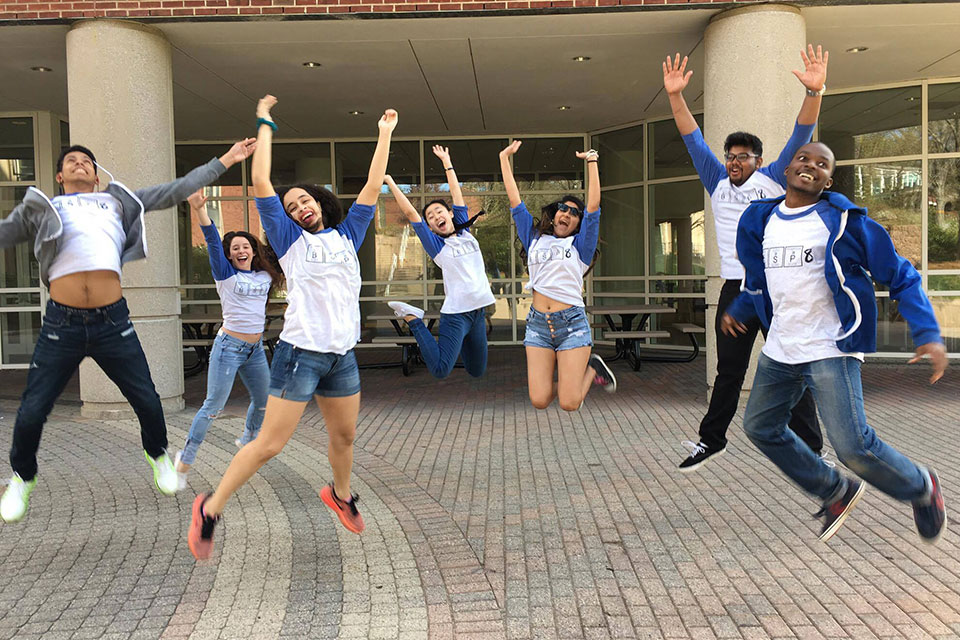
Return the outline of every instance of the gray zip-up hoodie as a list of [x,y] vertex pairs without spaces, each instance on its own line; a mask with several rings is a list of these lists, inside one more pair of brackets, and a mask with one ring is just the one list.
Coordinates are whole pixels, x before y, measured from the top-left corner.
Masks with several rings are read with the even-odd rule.
[[[111,181],[104,191],[115,197],[121,204],[121,222],[125,235],[120,264],[146,258],[147,250],[143,218],[143,212],[170,208],[187,199],[192,193],[214,181],[227,170],[219,160],[215,158],[207,163],[190,171],[187,175],[168,183],[132,191],[120,182]],[[40,277],[45,286],[49,286],[48,272],[60,249],[63,229],[62,221],[51,201],[43,192],[31,186],[22,202],[4,219],[0,221],[0,248],[7,248],[29,240],[33,241],[35,255],[40,265]]]

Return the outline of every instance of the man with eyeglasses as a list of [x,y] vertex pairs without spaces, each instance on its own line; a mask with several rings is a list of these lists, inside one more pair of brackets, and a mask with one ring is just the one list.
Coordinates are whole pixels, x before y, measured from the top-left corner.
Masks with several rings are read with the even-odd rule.
[[[762,328],[756,319],[746,326],[747,332],[736,340],[721,332],[720,321],[726,308],[739,294],[744,271],[737,258],[735,244],[740,217],[752,200],[782,196],[786,188],[785,170],[796,151],[810,140],[818,117],[825,85],[828,53],[809,44],[808,50],[800,52],[806,70],[793,72],[807,90],[791,137],[775,162],[764,167],[761,140],[755,135],[741,131],[730,134],[724,142],[724,163],[717,158],[706,144],[702,134],[682,95],[693,72],[686,70],[687,57],[668,57],[663,64],[664,84],[678,129],[682,136],[702,183],[710,196],[721,263],[721,276],[724,280],[719,298],[716,317],[717,373],[707,412],[699,426],[699,442],[683,441],[691,452],[679,466],[680,472],[692,472],[714,457],[725,452],[727,429],[735,414],[757,332]],[[823,442],[812,395],[808,389],[793,409],[789,426],[817,455],[821,455]]]

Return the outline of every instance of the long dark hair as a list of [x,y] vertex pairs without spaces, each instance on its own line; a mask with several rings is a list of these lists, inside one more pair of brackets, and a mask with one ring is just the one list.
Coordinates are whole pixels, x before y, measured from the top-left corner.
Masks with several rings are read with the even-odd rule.
[[[321,217],[324,229],[328,229],[333,227],[341,222],[344,216],[342,206],[338,198],[329,190],[323,187],[311,184],[303,183],[276,188],[276,192],[282,204],[285,196],[291,189],[298,188],[302,189],[308,193],[317,202],[321,209]],[[286,207],[284,204],[284,210],[286,213]]]
[[249,241],[254,253],[251,263],[252,271],[265,271],[271,277],[271,290],[275,291],[283,287],[284,277],[275,254],[272,249],[266,243],[262,243],[253,235],[245,231],[231,231],[224,235],[222,244],[225,257],[230,260],[230,248],[233,238],[241,237]]

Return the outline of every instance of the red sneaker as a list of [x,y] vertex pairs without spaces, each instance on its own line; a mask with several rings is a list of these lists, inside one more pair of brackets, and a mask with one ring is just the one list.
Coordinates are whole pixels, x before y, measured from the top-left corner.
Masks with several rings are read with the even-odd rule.
[[335,512],[343,525],[350,531],[359,535],[364,530],[365,526],[362,516],[358,512],[356,505],[358,497],[354,494],[349,502],[341,500],[335,493],[333,483],[331,483],[321,489],[319,493],[320,497],[325,504]]
[[199,494],[193,502],[190,527],[188,533],[188,547],[197,560],[206,560],[212,555],[213,547],[213,531],[221,516],[209,517],[203,513],[203,506],[210,494]]

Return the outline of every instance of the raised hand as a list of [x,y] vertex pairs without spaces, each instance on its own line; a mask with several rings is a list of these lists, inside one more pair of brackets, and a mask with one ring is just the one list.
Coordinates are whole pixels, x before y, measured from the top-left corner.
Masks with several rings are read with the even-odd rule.
[[258,101],[256,112],[257,118],[271,119],[270,112],[271,110],[278,102],[277,98],[269,94],[267,94]]
[[432,148],[433,153],[440,159],[443,164],[444,168],[445,168],[451,165],[451,158],[448,146],[447,148],[440,145],[434,145]]
[[392,186],[396,184],[394,180],[390,174],[385,174],[384,177],[384,184],[389,185],[387,186]]
[[595,160],[599,158],[599,153],[593,149],[588,150],[580,152],[576,152],[576,158],[583,160]]
[[398,123],[398,114],[396,110],[391,109],[387,109],[378,122],[378,126],[381,131],[385,130],[391,132],[395,129]]
[[513,140],[510,144],[499,153],[500,158],[506,158],[511,156],[517,153],[523,141],[517,140]]
[[229,167],[248,158],[253,153],[256,148],[256,138],[246,138],[235,143],[221,159],[225,167]]
[[188,196],[187,200],[192,211],[203,211],[205,210],[208,197],[203,194],[203,188]]
[[918,362],[926,356],[930,357],[931,362],[933,369],[933,373],[930,379],[931,384],[937,382],[943,375],[948,365],[947,353],[943,342],[932,342],[916,347],[915,356],[907,362],[911,364]]
[[664,77],[664,87],[668,95],[673,95],[681,93],[686,88],[694,71],[686,71],[686,66],[689,58],[685,55],[681,61],[679,52],[673,60],[668,56],[662,65]]
[[818,92],[825,86],[829,53],[822,50],[822,46],[818,45],[815,51],[812,44],[808,44],[807,51],[801,50],[801,57],[804,64],[805,70],[802,72],[795,70],[791,71],[801,82],[806,88],[812,91]]

